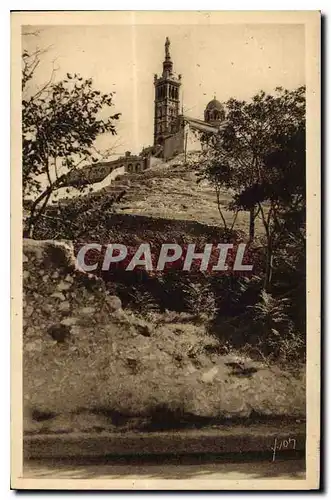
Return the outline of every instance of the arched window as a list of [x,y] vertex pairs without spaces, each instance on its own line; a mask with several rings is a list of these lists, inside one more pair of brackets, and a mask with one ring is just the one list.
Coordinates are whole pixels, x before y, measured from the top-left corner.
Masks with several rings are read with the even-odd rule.
[[136,172],[140,172],[140,163],[137,163],[135,166],[135,170]]
[[128,172],[132,172],[133,170],[133,165],[131,164],[129,164],[127,168]]

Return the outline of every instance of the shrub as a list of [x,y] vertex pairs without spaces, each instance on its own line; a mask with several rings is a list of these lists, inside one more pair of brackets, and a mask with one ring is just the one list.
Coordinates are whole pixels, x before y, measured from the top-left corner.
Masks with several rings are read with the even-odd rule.
[[268,293],[264,290],[262,290],[259,301],[253,306],[249,306],[252,312],[252,319],[254,323],[254,328],[256,328],[259,340],[258,344],[266,354],[276,358],[281,358],[284,360],[294,360],[304,355],[305,347],[304,336],[294,329],[294,325],[289,315],[290,301],[288,298],[277,298]]

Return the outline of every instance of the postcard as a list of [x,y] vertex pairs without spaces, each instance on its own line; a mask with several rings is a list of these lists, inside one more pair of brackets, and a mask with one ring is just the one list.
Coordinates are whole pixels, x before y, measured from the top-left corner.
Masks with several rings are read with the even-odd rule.
[[138,11],[26,12],[11,12],[12,33],[11,168],[12,267],[11,400],[11,485],[13,489],[90,490],[308,490],[319,488],[320,360],[320,12],[316,11]]

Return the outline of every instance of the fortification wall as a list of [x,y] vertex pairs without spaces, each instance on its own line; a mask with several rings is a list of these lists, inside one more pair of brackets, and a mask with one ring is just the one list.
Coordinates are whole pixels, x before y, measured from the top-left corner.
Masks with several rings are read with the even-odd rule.
[[[103,162],[74,171],[70,172],[67,178],[67,186],[79,186],[88,184],[89,185],[99,183],[105,180],[108,176],[114,172],[121,172],[121,169],[129,173],[138,173],[145,170],[150,167],[150,157],[146,157],[127,155],[110,162]],[[116,178],[117,174],[112,178]]]

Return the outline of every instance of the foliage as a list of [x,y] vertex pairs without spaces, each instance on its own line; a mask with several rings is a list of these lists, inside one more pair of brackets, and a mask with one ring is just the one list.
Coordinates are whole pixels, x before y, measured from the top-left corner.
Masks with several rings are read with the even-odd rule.
[[39,218],[36,222],[34,230],[34,236],[38,239],[65,239],[75,241],[99,241],[101,235],[103,235],[107,230],[111,216],[114,212],[114,204],[119,203],[125,194],[125,190],[116,195],[107,196],[102,192],[88,194],[74,198],[65,202],[63,201],[47,208],[44,214],[40,214]]
[[42,52],[38,51],[32,54],[24,50],[22,57],[23,61],[22,80],[22,140],[23,162],[23,196],[33,196],[34,200],[31,207],[28,223],[28,234],[32,235],[34,225],[44,212],[52,194],[62,187],[66,186],[66,179],[68,172],[77,169],[80,165],[98,161],[98,153],[94,144],[96,138],[101,134],[105,133],[116,134],[115,122],[119,117],[118,113],[111,115],[106,110],[113,105],[113,93],[105,94],[93,88],[92,78],[85,79],[77,74],[68,74],[64,80],[57,82],[52,82],[52,77],[38,90],[33,92],[29,86],[33,81],[35,71],[39,63]]
[[[238,211],[250,211],[249,237],[264,253],[263,269],[255,268],[255,277],[229,280],[229,294],[224,297],[221,285],[218,301],[218,315],[215,319],[215,330],[220,338],[225,339],[237,346],[247,343],[254,345],[265,354],[284,359],[292,359],[304,356],[305,346],[305,264],[305,223],[306,213],[305,162],[305,87],[301,87],[291,91],[277,87],[273,96],[261,91],[248,102],[231,99],[225,104],[226,118],[216,138],[205,142],[203,153],[197,164],[199,180],[207,179],[214,187],[223,226],[227,229],[223,212],[224,208],[234,212],[233,229]],[[264,237],[258,240],[255,235],[254,227],[257,217],[261,220],[264,230]],[[231,200],[226,207],[221,196],[224,189],[233,195]]]
[[268,355],[272,354],[272,357],[290,360],[296,359],[300,353],[304,354],[305,347],[305,343],[304,339],[300,333],[295,331],[294,325],[289,316],[289,311],[290,303],[289,299],[285,297],[281,298],[276,298],[269,294],[265,290],[261,290],[260,299],[254,306],[250,306],[253,313],[253,319],[255,327],[260,332],[259,345]]
[[260,216],[265,232],[265,277],[264,286],[266,290],[270,288],[276,253],[294,241],[304,249],[305,229],[305,87],[300,87],[292,92],[278,87],[275,95],[269,95],[262,91],[253,97],[249,102],[230,99],[226,104],[226,122],[220,131],[218,139],[208,143],[204,153],[205,159],[199,163],[199,179],[207,179],[214,185],[220,213],[225,226],[225,220],[220,207],[220,194],[222,189],[232,190],[233,197],[227,208],[235,212],[232,228],[239,210],[250,210],[250,221],[249,236],[252,241],[254,237],[254,220]]
[[[225,103],[226,111],[226,121],[219,133],[218,140],[209,142],[204,153],[205,158],[199,164],[199,175],[200,179],[206,178],[213,183],[218,199],[221,188],[231,189],[236,197],[251,189],[251,194],[255,194],[254,188],[264,182],[268,172],[265,166],[267,155],[280,150],[280,138],[291,137],[300,128],[304,128],[305,110],[305,87],[300,87],[292,92],[278,87],[274,96],[261,91],[248,102],[231,98]],[[260,210],[257,200],[251,195],[249,208],[246,203],[245,209],[249,209],[251,214],[250,229],[250,238],[254,239],[254,221]],[[235,211],[243,209],[242,205],[234,203],[228,207]]]
[[283,133],[275,139],[275,146],[273,151],[266,155],[264,167],[260,182],[248,187],[235,197],[234,203],[240,208],[251,208],[257,204],[265,231],[266,239],[266,255],[265,288],[270,287],[275,259],[280,258],[281,254],[285,254],[285,260],[296,258],[293,249],[297,246],[297,253],[304,253],[305,249],[305,137],[304,128],[301,126],[290,135]]

